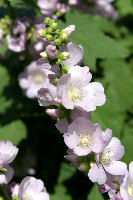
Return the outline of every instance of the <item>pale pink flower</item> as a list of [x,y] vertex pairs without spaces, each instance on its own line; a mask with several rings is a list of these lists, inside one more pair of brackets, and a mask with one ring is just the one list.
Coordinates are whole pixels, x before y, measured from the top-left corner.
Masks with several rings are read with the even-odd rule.
[[28,199],[37,200],[50,200],[48,193],[46,192],[46,188],[44,187],[44,183],[40,180],[33,177],[29,177],[29,176],[25,178],[24,178],[20,184],[19,190],[18,194],[19,192],[18,198],[19,196],[20,200]]
[[20,73],[18,77],[20,87],[25,90],[26,96],[29,98],[33,98],[37,97],[37,92],[40,88],[45,87],[47,87],[47,85],[49,81],[47,77],[47,74],[52,73],[52,72],[46,69],[44,70],[45,69],[40,69],[36,67],[36,61],[33,61],[31,64],[26,67],[24,72]]
[[0,169],[1,169],[6,165],[12,162],[16,156],[18,152],[18,148],[14,146],[13,145],[10,141],[5,141],[7,142],[1,141],[0,142]]

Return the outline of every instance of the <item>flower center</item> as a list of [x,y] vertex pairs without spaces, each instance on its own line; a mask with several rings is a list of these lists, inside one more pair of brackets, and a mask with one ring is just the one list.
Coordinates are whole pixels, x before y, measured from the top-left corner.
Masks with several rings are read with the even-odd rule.
[[68,93],[68,96],[73,102],[78,99],[82,99],[82,89],[74,87],[72,90],[71,87]]
[[44,77],[42,77],[44,76],[40,74],[36,74],[34,77],[34,81],[37,83],[41,83],[42,82]]
[[88,147],[89,145],[92,141],[91,136],[87,133],[83,134],[80,134],[80,141],[78,145],[82,145],[83,146]]
[[133,197],[133,185],[132,184],[127,188],[129,189],[127,189],[130,196],[131,197]]
[[106,152],[104,152],[100,153],[99,158],[99,163],[104,166],[104,165],[109,166],[111,164],[112,160],[111,156],[110,155],[110,151]]
[[25,193],[24,192],[23,199],[24,200],[33,200],[33,199],[29,194]]

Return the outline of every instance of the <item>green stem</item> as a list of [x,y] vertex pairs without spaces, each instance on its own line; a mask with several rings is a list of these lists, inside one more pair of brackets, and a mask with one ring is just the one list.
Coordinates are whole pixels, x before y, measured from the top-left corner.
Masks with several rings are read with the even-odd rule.
[[5,0],[5,2],[7,5],[10,16],[13,21],[15,20],[15,16],[12,8],[9,1],[7,0]]
[[0,200],[9,200],[9,199],[4,190],[2,186],[0,186]]

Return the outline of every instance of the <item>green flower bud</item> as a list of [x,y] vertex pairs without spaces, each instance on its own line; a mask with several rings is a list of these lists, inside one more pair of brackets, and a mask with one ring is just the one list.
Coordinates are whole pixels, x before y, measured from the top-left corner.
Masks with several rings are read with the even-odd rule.
[[61,59],[58,59],[56,62],[57,65],[61,64]]
[[60,52],[59,58],[63,60],[65,60],[69,58],[69,52],[62,52],[61,54]]
[[57,28],[57,23],[53,23],[50,25],[50,29],[51,27],[54,32]]
[[6,23],[6,19],[4,18],[2,18],[1,21],[2,24],[5,24]]
[[67,74],[69,69],[64,65],[62,71],[62,75],[65,74]]
[[57,17],[61,17],[61,13],[58,11],[55,13]]
[[57,77],[55,80],[54,78],[54,82],[57,84],[59,80]]
[[63,42],[59,45],[64,46],[66,45],[66,42]]
[[43,30],[38,31],[38,34],[41,36],[39,37],[45,38],[46,36],[46,30],[42,29]]
[[55,21],[54,19],[50,19],[49,24],[50,25],[56,22]]
[[82,162],[78,169],[82,172],[89,171],[90,168],[89,167],[88,163],[84,162],[83,164]]
[[59,38],[61,41],[61,42],[65,42],[68,38],[67,33],[67,31],[62,31]]
[[53,36],[49,34],[46,34],[46,38],[48,41],[52,41],[53,40]]
[[51,19],[48,17],[46,17],[44,21],[44,24],[48,25]]
[[58,38],[60,36],[60,32],[62,32],[58,29],[57,28],[54,32],[54,33]]
[[7,170],[6,168],[2,168],[1,170],[0,168],[0,173],[4,174],[8,171]]
[[19,199],[16,194],[12,197],[12,200],[19,200]]
[[59,39],[55,39],[54,42],[55,46],[56,44],[57,46],[61,44],[61,40]]
[[49,26],[46,30],[47,35],[48,34],[51,34],[52,32],[52,28],[50,27]]
[[43,59],[48,60],[48,57],[45,51],[43,52],[41,52],[40,55]]
[[1,25],[0,23],[0,28],[4,30],[7,29],[7,25],[2,23]]

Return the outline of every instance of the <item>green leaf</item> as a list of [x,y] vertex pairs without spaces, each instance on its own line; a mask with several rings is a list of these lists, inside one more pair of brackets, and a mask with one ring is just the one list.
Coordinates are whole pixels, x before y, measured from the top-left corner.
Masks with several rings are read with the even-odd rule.
[[25,125],[21,120],[18,120],[14,121],[2,127],[0,127],[0,135],[1,141],[5,141],[8,140],[12,142],[14,144],[12,145],[18,146],[18,145],[21,141],[27,137],[27,130]]
[[70,11],[66,13],[66,18],[65,22],[61,21],[58,21],[59,27],[60,28],[64,28],[71,24],[75,24],[75,32],[72,33],[71,37],[71,41],[76,44],[79,45],[83,46],[84,50],[84,63],[89,66],[91,70],[95,70],[96,59],[101,58],[101,59],[112,58],[124,58],[128,56],[128,52],[125,48],[120,45],[113,39],[108,36],[107,36],[100,30],[99,25],[93,18],[93,17],[88,14],[84,14],[79,12],[80,11]]
[[9,83],[9,79],[10,81],[9,75],[7,70],[4,66],[0,65],[0,106],[1,104],[0,109],[0,114],[4,114],[6,109],[10,107],[12,105],[12,101],[11,99],[9,100],[8,101],[4,95],[2,97],[2,94],[4,90],[5,86],[7,86]]
[[61,165],[60,172],[58,177],[58,181],[56,182],[61,183],[71,178],[73,175],[77,170],[75,166],[70,166],[69,164],[63,163]]
[[0,55],[3,56],[4,56],[5,52],[6,54],[7,48],[7,41],[5,37],[3,40],[3,44],[0,48]]
[[67,189],[64,185],[60,184],[58,185],[56,185],[55,188],[55,194],[51,195],[53,194],[50,195],[50,200],[72,200],[72,199],[71,195],[67,194]]
[[122,131],[124,121],[125,121],[127,110],[131,110],[130,109],[132,105],[133,93],[132,87],[133,89],[133,78],[130,71],[129,66],[122,60],[123,61],[112,59],[111,59],[101,62],[101,66],[103,67],[104,72],[103,74],[104,78],[100,79],[96,79],[94,80],[100,82],[104,86],[106,98],[106,101],[104,105],[100,107],[97,107],[96,111],[92,112],[91,114],[93,123],[100,123],[104,131],[107,127],[113,130],[113,136],[117,136],[120,140],[121,136],[121,129]]
[[117,0],[115,4],[118,10],[120,15],[123,16],[125,16],[129,14],[133,14],[133,1],[131,0],[125,0],[127,1],[122,0],[118,0],[118,2]]
[[10,78],[8,74],[8,72],[6,68],[4,66],[0,65],[0,93],[1,95],[3,91],[5,86],[7,86],[9,83]]
[[99,193],[98,188],[98,184],[96,183],[94,183],[94,185],[90,193],[87,198],[87,200],[104,200],[103,196],[101,196],[103,195]]

